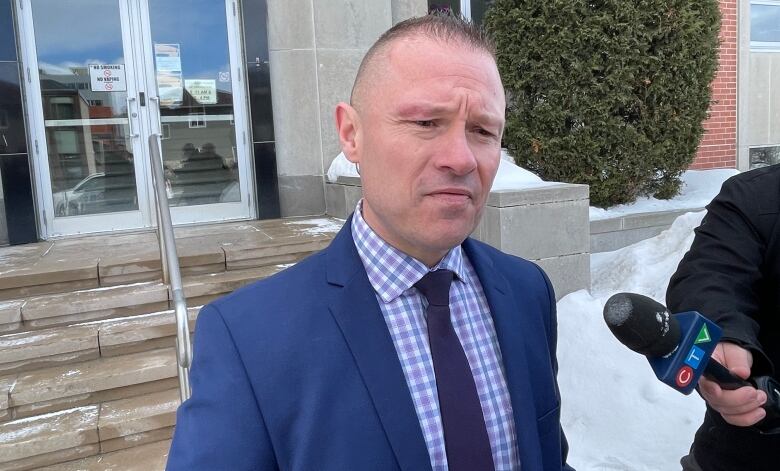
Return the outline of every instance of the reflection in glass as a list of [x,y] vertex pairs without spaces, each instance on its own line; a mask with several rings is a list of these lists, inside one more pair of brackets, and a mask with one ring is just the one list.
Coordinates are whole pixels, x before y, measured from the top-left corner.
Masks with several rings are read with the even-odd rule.
[[773,165],[780,164],[780,146],[769,146],[767,147],[762,147],[750,148],[749,151],[750,168],[753,169]]
[[482,24],[484,16],[487,10],[494,2],[494,0],[471,0],[471,18],[474,23],[478,25]]
[[237,162],[231,73],[225,2],[209,0],[194,0],[186,3],[186,8],[177,0],[158,0],[150,3],[150,21],[155,54],[155,72],[160,100],[162,132],[162,150],[170,204],[174,206],[183,206],[240,201],[239,176]]
[[[49,139],[49,162],[51,174],[54,210],[57,217],[136,210],[138,205],[132,152],[124,147],[127,129],[123,126],[58,126],[54,129],[46,128]],[[121,136],[115,140],[110,136]]]
[[428,7],[429,13],[434,11],[451,12],[455,14],[460,14],[461,11],[460,6],[460,0],[428,0]]
[[750,10],[751,14],[750,37],[751,41],[760,42],[777,42],[780,47],[780,5],[752,4]]
[[[93,90],[90,78],[90,65],[117,64],[123,69],[125,63],[122,44],[119,3],[100,0],[76,0],[65,2],[58,0],[32,0],[32,7],[51,183],[55,216],[61,217],[134,210],[138,209],[132,142],[129,136],[129,123],[127,117],[127,95],[125,91]],[[85,12],[101,21],[85,21]]]
[[5,212],[5,207],[4,194],[2,182],[2,166],[0,166],[0,246],[7,245],[9,244],[6,215]]

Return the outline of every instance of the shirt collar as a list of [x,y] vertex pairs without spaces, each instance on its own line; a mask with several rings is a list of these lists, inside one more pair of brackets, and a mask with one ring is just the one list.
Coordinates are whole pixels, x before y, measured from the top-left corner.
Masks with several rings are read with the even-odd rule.
[[351,230],[356,247],[367,273],[370,283],[383,302],[387,303],[392,301],[409,289],[427,273],[439,269],[447,269],[453,271],[458,279],[466,282],[470,282],[464,266],[464,255],[460,245],[453,248],[447,253],[437,265],[430,269],[422,262],[395,248],[380,237],[368,224],[362,216],[362,198],[358,203],[352,219]]

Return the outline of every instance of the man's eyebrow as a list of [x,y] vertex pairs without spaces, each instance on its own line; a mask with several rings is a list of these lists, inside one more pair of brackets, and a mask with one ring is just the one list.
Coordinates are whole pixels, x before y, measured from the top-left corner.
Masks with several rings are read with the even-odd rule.
[[494,126],[503,127],[505,121],[504,116],[496,113],[483,112],[481,113],[474,113],[472,121],[478,123],[482,123],[486,125]]
[[[453,105],[419,102],[402,104],[398,107],[397,116],[403,119],[429,118],[438,116],[456,111],[458,107]],[[503,127],[505,122],[503,115],[486,111],[473,114],[470,120],[471,121],[490,126]]]
[[437,116],[455,110],[455,106],[418,102],[402,104],[398,107],[398,114],[402,117]]

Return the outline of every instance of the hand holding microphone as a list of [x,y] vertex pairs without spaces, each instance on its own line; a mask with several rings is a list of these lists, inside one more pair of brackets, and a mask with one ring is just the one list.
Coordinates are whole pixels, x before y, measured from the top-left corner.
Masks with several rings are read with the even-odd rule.
[[704,399],[730,423],[741,426],[754,426],[763,433],[780,433],[780,383],[768,376],[748,379],[753,360],[750,352],[734,344],[719,341],[721,337],[721,328],[697,312],[671,314],[664,306],[650,298],[632,293],[618,293],[608,300],[604,308],[604,318],[609,328],[619,341],[631,349],[647,357],[654,372],[661,381],[684,394],[690,394],[698,383]]
[[[762,407],[767,401],[767,393],[750,385],[734,390],[723,389],[717,382],[703,377],[699,383],[699,391],[712,408],[719,412],[726,422],[738,426],[751,426],[763,419],[766,415],[766,410]],[[736,344],[721,341],[717,346],[711,357],[727,368],[734,375],[743,379],[749,378],[752,365],[752,353]]]

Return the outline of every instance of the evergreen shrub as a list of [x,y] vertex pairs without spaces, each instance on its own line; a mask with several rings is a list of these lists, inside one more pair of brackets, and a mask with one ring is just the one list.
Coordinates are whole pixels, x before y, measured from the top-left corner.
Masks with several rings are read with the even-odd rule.
[[668,199],[679,193],[682,173],[693,162],[711,101],[710,84],[716,72],[720,16],[717,0],[495,0],[484,20],[485,27],[496,43],[499,68],[507,91],[507,125],[503,142],[520,165],[537,173],[546,180],[590,184],[591,204],[602,207],[631,202],[642,194]]

